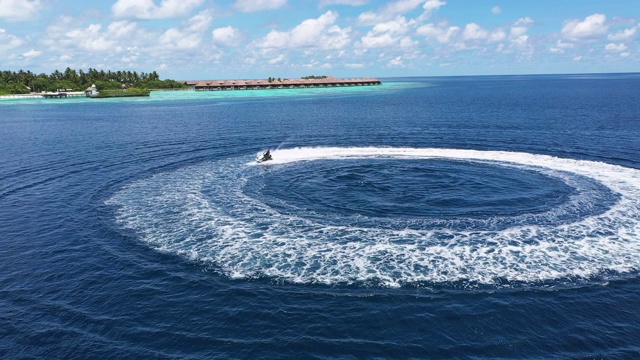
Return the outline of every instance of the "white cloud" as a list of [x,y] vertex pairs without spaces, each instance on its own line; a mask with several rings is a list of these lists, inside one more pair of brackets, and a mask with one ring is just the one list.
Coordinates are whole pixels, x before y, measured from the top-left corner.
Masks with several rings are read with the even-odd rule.
[[386,47],[391,46],[397,43],[399,39],[394,37],[390,33],[381,34],[376,36],[366,36],[361,39],[362,46],[367,48]]
[[117,36],[117,34],[110,34],[101,31],[102,26],[99,24],[92,24],[83,29],[72,29],[65,33],[65,38],[61,40],[61,44],[73,44],[84,51],[97,52],[113,51],[117,52],[120,50],[114,40]]
[[344,5],[359,6],[367,4],[371,0],[321,0],[320,5],[322,7],[335,4],[338,5]]
[[321,49],[326,50],[335,50],[344,49],[351,41],[350,32],[351,34],[351,28],[345,28],[343,29],[335,25],[328,28],[325,35],[321,36]]
[[[157,53],[154,53],[160,47],[158,40],[161,34],[147,31],[139,28],[137,23],[129,20],[119,20],[106,25],[98,24],[91,24],[85,27],[75,27],[81,20],[67,16],[61,16],[53,21],[44,31],[44,35],[40,40],[41,44],[45,46],[45,54],[52,54],[52,59],[65,66],[72,65],[69,60],[74,59],[76,67],[95,67],[102,63],[111,68],[120,66],[124,63],[130,64],[137,60],[157,59]],[[154,56],[139,57],[140,52],[153,53]]]
[[633,28],[624,29],[619,31],[614,34],[609,34],[608,36],[608,40],[613,41],[621,41],[629,39],[635,35],[637,28],[638,27],[631,27]]
[[[358,18],[359,25],[374,25],[378,23],[385,22],[395,18],[418,7],[424,0],[398,0],[396,1],[387,3],[387,4],[376,11],[370,11],[360,14]],[[432,1],[440,2],[437,0],[431,0],[426,3],[434,2]]]
[[256,12],[266,10],[272,10],[277,9],[283,6],[287,3],[287,0],[236,0],[234,7],[242,12]]
[[113,15],[118,18],[156,19],[163,18],[179,17],[188,15],[191,11],[202,4],[204,0],[162,0],[159,6],[152,0],[118,0],[111,8]]
[[344,65],[344,66],[351,69],[359,69],[364,68],[364,64],[360,63],[348,63]]
[[461,29],[456,26],[447,26],[446,24],[443,26],[437,26],[433,24],[428,24],[421,26],[416,30],[416,34],[422,36],[426,37],[428,39],[434,39],[438,42],[444,44],[449,43],[455,35],[459,33]]
[[[45,31],[45,35],[41,40],[44,45],[48,47],[46,52],[71,56],[79,61],[83,59],[91,59],[90,63],[94,64],[99,59],[115,66],[115,64],[122,63],[130,64],[137,61],[149,62],[152,58],[154,62],[160,59],[172,64],[181,57],[192,56],[194,51],[198,51],[201,59],[206,57],[202,55],[206,50],[199,50],[211,18],[206,10],[183,22],[183,26],[169,28],[161,32],[140,28],[137,22],[128,20],[121,20],[113,22],[105,26],[101,24],[91,24],[85,27],[73,27],[79,20],[71,17],[61,17],[52,23]],[[148,54],[145,58],[141,53]]]
[[36,57],[42,54],[42,51],[38,51],[34,49],[32,49],[22,54],[23,57],[29,58]]
[[515,51],[524,56],[531,56],[534,50],[533,46],[529,42],[529,37],[526,33],[528,32],[530,26],[534,25],[534,21],[530,18],[526,17],[518,19],[510,28],[509,41],[510,42],[509,46],[505,48],[503,52],[508,52]]
[[138,58],[138,56],[132,55],[125,55],[120,58],[121,61],[125,63],[130,63],[135,62]]
[[404,36],[406,37],[402,37],[399,42],[399,46],[402,48],[409,48],[418,45],[418,42],[413,40],[410,36]]
[[553,53],[557,53],[561,54],[565,53],[565,49],[570,49],[575,47],[575,45],[576,44],[563,42],[562,40],[558,40],[555,46],[550,47],[550,51]]
[[514,23],[511,27],[510,36],[515,38],[523,35],[527,32],[529,28],[534,22],[531,18],[525,17],[527,18],[521,18]]
[[17,37],[13,35],[8,33],[5,29],[0,28],[0,54],[12,49],[16,48],[22,45],[24,41]]
[[441,7],[447,4],[446,1],[440,0],[427,0],[423,6],[424,11],[422,15],[421,15],[416,19],[419,21],[423,21],[429,18],[432,14],[434,12],[440,8]]
[[160,36],[159,40],[161,48],[156,50],[168,50],[170,51],[174,49],[183,50],[190,50],[198,48],[202,43],[204,32],[211,25],[212,17],[207,9],[183,22],[183,28],[174,27],[167,30]]
[[326,56],[325,59],[328,60],[335,58],[342,58],[345,56],[346,52],[344,50],[340,50],[336,52],[335,52],[331,54],[331,53]]
[[302,64],[302,67],[310,69],[312,68],[316,68],[320,66],[320,63],[318,61],[314,60],[310,61],[312,62],[306,64]]
[[466,25],[462,36],[464,40],[481,40],[489,38],[489,32],[476,23],[470,23]]
[[409,27],[413,25],[413,22],[407,21],[405,17],[400,16],[394,20],[387,22],[378,24],[373,27],[372,31],[375,33],[384,33],[403,34],[408,31]]
[[491,10],[492,13],[494,14],[498,14],[502,13],[502,10],[500,6],[494,6]]
[[14,21],[23,21],[32,19],[39,11],[43,9],[43,6],[40,0],[0,0],[0,19],[3,18]]
[[185,50],[197,48],[201,44],[202,38],[199,33],[191,33],[181,30],[177,28],[170,28],[163,33],[159,38],[160,44],[167,48],[173,48],[181,50]]
[[209,10],[204,10],[191,18],[184,24],[186,29],[186,30],[194,32],[203,32],[207,30],[212,23],[213,17]]
[[269,60],[268,63],[272,65],[280,63],[285,59],[285,55],[283,54],[281,54]]
[[594,39],[595,38],[606,33],[608,29],[606,22],[606,16],[602,14],[594,14],[587,17],[582,21],[575,19],[566,21],[564,26],[561,32],[564,37],[569,39],[576,40]]
[[501,29],[498,29],[493,31],[489,34],[488,41],[490,43],[500,42],[500,41],[504,40],[507,36],[505,31]]
[[310,63],[304,64],[301,66],[308,69],[331,69],[332,67],[329,63],[319,64],[321,63],[315,60],[312,60]]
[[107,36],[112,39],[121,39],[126,38],[135,32],[137,25],[135,22],[125,21],[117,21],[110,24],[107,29]]
[[414,25],[414,21],[407,21],[407,19],[402,16],[398,16],[396,19],[375,25],[372,30],[368,32],[365,36],[361,38],[360,45],[366,48],[386,47],[396,45],[403,47],[407,47],[413,45],[413,41],[409,37],[403,36]]
[[511,42],[512,46],[516,47],[522,50],[525,50],[531,47],[528,41],[530,36],[526,35],[521,35],[519,36],[511,39]]
[[623,43],[618,44],[612,43],[610,43],[605,46],[605,50],[616,52],[622,52],[628,49],[628,47]]
[[232,47],[236,46],[241,42],[242,36],[239,29],[235,28],[231,26],[226,26],[228,27],[224,27],[213,29],[212,34],[213,42],[217,45],[228,47]]
[[499,27],[494,29],[486,29],[476,22],[469,23],[462,29],[456,26],[449,26],[446,21],[436,24],[426,24],[421,26],[416,29],[416,35],[424,36],[428,42],[435,42],[444,45],[435,49],[438,53],[451,55],[454,52],[461,51],[476,50],[482,53],[486,53],[491,49],[490,45],[496,46],[492,49],[500,53],[507,54],[516,54],[520,57],[528,58],[533,54],[534,48],[531,44],[529,37],[526,33],[535,22],[529,18],[521,18],[516,21],[508,28]]
[[438,9],[442,6],[446,5],[447,4],[446,1],[438,0],[427,0],[423,6],[423,9],[430,11],[433,11]]
[[[406,12],[410,11],[414,9],[421,4],[423,0],[396,0],[398,1],[388,3],[385,9],[390,12],[396,14],[402,14]],[[431,0],[427,2],[437,1],[439,0]]]
[[[173,71],[182,71],[187,68],[198,68],[204,64],[211,65],[216,58],[221,56],[222,51],[212,44],[211,32],[207,30],[212,20],[209,10],[205,10],[185,20],[180,25],[168,28],[144,27],[134,20],[120,20],[109,23],[82,24],[83,19],[66,16],[52,19],[51,24],[43,31],[43,35],[39,42],[43,49],[36,48],[49,56],[48,66],[96,67],[102,64],[109,68],[145,68],[157,69],[158,64],[164,63]],[[61,59],[60,55],[69,56],[68,60]]]
[[399,56],[389,61],[387,64],[388,67],[404,67],[405,65],[401,56]]
[[335,23],[338,17],[337,13],[332,11],[328,11],[316,19],[307,19],[289,31],[281,31],[273,30],[263,38],[253,42],[253,45],[259,48],[319,48],[325,50],[344,48],[350,41],[350,28],[343,29],[333,24]]

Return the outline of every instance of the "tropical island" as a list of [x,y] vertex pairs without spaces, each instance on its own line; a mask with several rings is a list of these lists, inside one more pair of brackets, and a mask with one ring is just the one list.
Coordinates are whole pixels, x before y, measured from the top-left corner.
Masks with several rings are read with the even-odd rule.
[[0,97],[28,97],[61,98],[83,96],[94,98],[144,96],[149,96],[152,90],[190,90],[201,91],[234,90],[288,89],[303,88],[381,85],[377,78],[364,78],[342,79],[324,75],[319,76],[313,75],[294,79],[269,77],[263,80],[200,80],[178,81],[169,79],[161,80],[159,74],[154,71],[149,73],[132,71],[107,71],[90,68],[86,71],[82,70],[75,70],[67,67],[64,72],[56,71],[50,74],[36,74],[29,71],[0,71]]
[[160,80],[159,74],[155,71],[149,73],[132,71],[107,71],[90,68],[86,71],[82,70],[75,70],[67,67],[64,72],[56,71],[50,74],[36,74],[30,71],[0,71],[0,95],[44,93],[75,92],[84,92],[93,85],[105,95],[121,93],[125,91],[131,94],[148,94],[150,89],[182,89],[188,87],[185,83],[173,80]]

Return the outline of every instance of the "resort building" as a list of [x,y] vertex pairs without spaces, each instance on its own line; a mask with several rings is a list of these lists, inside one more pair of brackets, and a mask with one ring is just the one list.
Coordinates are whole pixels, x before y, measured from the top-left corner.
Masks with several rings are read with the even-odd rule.
[[381,85],[380,79],[372,78],[340,79],[332,77],[308,79],[285,79],[259,80],[215,80],[193,81],[184,82],[191,88],[198,91],[240,90],[277,89],[308,88],[321,87],[363,86]]

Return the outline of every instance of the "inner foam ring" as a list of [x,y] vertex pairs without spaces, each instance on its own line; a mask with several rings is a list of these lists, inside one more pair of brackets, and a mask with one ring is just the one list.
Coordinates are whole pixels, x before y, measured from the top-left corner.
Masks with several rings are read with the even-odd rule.
[[[419,217],[369,217],[365,214],[357,212],[352,213],[344,212],[333,213],[316,209],[309,211],[278,197],[278,190],[270,190],[277,186],[288,186],[290,182],[297,183],[313,180],[321,172],[313,163],[321,160],[328,161],[328,159],[317,159],[311,162],[295,162],[302,173],[291,174],[288,163],[273,167],[259,176],[249,177],[247,184],[243,189],[244,193],[250,196],[283,214],[303,216],[319,223],[337,226],[359,223],[359,226],[372,228],[425,230],[442,228],[467,229],[490,231],[503,230],[513,226],[536,225],[554,226],[569,222],[578,221],[588,216],[592,216],[605,211],[619,198],[608,188],[588,177],[568,172],[533,166],[482,160],[457,160],[455,162],[483,164],[496,167],[516,169],[539,173],[563,182],[567,187],[573,189],[574,194],[562,202],[545,211],[529,212],[520,211],[516,213],[492,214],[485,216],[471,216],[423,215]],[[257,179],[268,178],[273,179],[267,190],[263,188]],[[365,157],[375,162],[390,159],[397,159],[392,157]],[[324,167],[339,168],[334,162],[320,168],[326,171]],[[447,160],[442,157],[435,160]],[[401,158],[400,162],[408,158]],[[388,166],[384,162],[381,166]],[[311,203],[318,203],[307,199]]]

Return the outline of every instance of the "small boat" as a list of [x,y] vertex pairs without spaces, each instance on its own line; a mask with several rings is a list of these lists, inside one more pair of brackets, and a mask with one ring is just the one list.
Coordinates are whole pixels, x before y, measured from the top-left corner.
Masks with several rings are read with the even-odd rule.
[[258,154],[256,161],[259,163],[267,161],[272,160],[273,158],[270,152],[270,150],[266,150],[260,154]]

